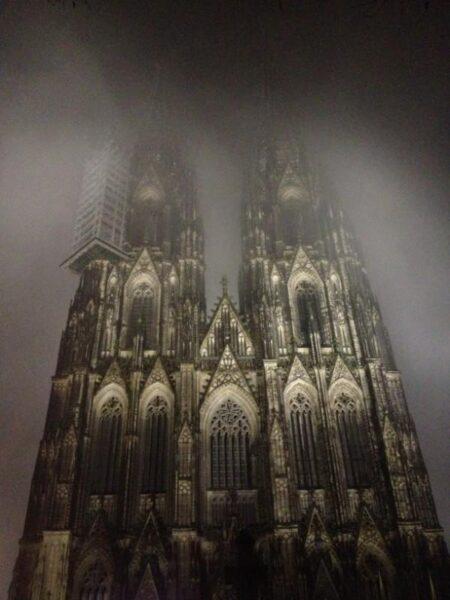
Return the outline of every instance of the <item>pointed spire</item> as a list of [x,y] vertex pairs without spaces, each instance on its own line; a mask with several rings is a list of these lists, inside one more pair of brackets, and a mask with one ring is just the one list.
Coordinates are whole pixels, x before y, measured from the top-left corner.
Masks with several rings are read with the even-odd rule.
[[222,295],[224,296],[228,296],[228,280],[226,275],[224,275],[221,280],[222,290]]

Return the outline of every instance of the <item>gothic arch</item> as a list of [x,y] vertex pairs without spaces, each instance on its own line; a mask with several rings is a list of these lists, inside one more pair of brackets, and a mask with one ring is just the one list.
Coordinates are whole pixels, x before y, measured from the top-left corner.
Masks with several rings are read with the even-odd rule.
[[343,351],[347,352],[351,350],[351,339],[348,321],[347,318],[347,311],[344,304],[344,299],[342,282],[340,277],[336,271],[332,268],[327,283],[328,293],[335,338],[339,346]]
[[[159,344],[159,330],[161,299],[161,285],[148,252],[144,250],[130,274],[124,286],[123,319],[124,326],[121,338],[121,347],[129,347],[132,343],[132,337],[137,327],[137,322],[145,317],[142,328],[147,330],[146,335],[149,339],[144,342],[144,349],[155,349],[149,347]],[[144,311],[145,315],[140,313]]]
[[145,388],[139,401],[138,415],[139,421],[138,425],[139,437],[139,484],[141,493],[162,493],[167,491],[168,482],[167,478],[169,458],[172,454],[171,447],[174,406],[174,396],[172,390],[160,382],[154,382]]
[[346,379],[338,379],[330,388],[329,393],[333,427],[339,456],[343,466],[348,488],[365,487],[369,485],[370,475],[370,468],[368,462],[370,455],[369,445],[370,441],[362,393],[356,383]]
[[119,491],[122,457],[122,450],[128,405],[126,393],[118,383],[110,383],[100,390],[93,400],[93,412],[91,426],[92,443],[91,450],[91,493],[100,494],[115,494]]
[[[258,436],[259,412],[255,400],[246,391],[234,384],[227,384],[212,391],[205,400],[200,410],[200,420],[201,442],[202,446],[201,457],[202,462],[201,469],[202,489],[214,488],[213,483],[212,460],[211,452],[214,448],[216,443],[211,436],[213,436],[217,427],[218,411],[226,409],[226,403],[230,403],[228,408],[230,412],[229,424],[240,422],[238,427],[243,430],[238,432],[245,437],[248,433],[248,443],[245,448],[239,451],[243,461],[246,461],[247,476],[243,475],[241,481],[248,483],[250,487],[254,487],[254,473],[255,467],[252,455],[252,446]],[[219,483],[231,482],[225,477]],[[240,466],[235,473],[240,472]],[[241,477],[238,473],[235,477]],[[228,416],[224,416],[225,421]]]
[[288,282],[288,288],[289,298],[293,327],[293,334],[297,345],[307,345],[308,341],[305,331],[308,327],[306,323],[307,314],[303,314],[300,305],[303,292],[311,299],[315,317],[323,345],[328,345],[330,342],[330,327],[324,283],[312,265],[310,268],[299,268],[291,273]]
[[293,459],[297,485],[299,489],[316,489],[322,487],[320,472],[321,446],[319,435],[319,427],[320,417],[317,392],[311,384],[301,380],[297,380],[290,383],[286,388],[284,394],[284,404],[285,416],[288,427],[291,453]]

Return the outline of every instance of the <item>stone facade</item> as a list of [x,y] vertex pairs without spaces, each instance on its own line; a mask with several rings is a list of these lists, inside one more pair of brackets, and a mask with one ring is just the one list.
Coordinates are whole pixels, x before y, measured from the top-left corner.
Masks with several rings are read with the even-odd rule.
[[247,173],[242,214],[243,258],[240,279],[240,309],[232,302],[226,287],[208,323],[205,310],[203,236],[192,176],[175,151],[159,145],[140,152],[129,200],[128,244],[121,253],[99,251],[78,262],[80,280],[63,333],[44,434],[36,462],[24,532],[10,590],[10,600],[229,599],[438,599],[446,597],[448,561],[442,532],[438,524],[427,473],[376,299],[371,291],[356,240],[338,201],[318,182],[294,139],[265,139],[259,143]]

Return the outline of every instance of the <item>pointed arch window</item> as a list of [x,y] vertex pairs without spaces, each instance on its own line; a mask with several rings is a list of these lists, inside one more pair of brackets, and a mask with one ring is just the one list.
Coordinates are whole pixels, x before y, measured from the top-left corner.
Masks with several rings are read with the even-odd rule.
[[95,562],[86,572],[82,580],[80,588],[79,600],[110,600],[111,596],[110,582],[106,570],[100,562]]
[[135,289],[133,296],[131,308],[129,329],[130,335],[129,341],[131,344],[138,333],[142,334],[143,338],[143,348],[150,348],[152,343],[153,315],[153,311],[154,305],[152,288],[147,284],[143,283]]
[[367,440],[366,440],[364,424],[358,411],[354,400],[345,394],[341,394],[336,401],[335,407],[337,427],[338,434],[342,455],[347,483],[350,488],[356,488],[368,485],[368,470],[366,453],[365,449]]
[[166,401],[158,395],[147,404],[144,418],[143,445],[143,466],[142,493],[148,493],[165,492],[166,488],[167,455],[168,443],[168,406]]
[[317,457],[315,434],[314,420],[310,402],[299,393],[296,398],[291,402],[290,407],[291,434],[293,442],[298,489],[314,489],[320,487],[320,481]]
[[120,478],[121,456],[122,433],[123,421],[122,406],[120,402],[117,398],[110,398],[103,406],[98,417],[97,430],[95,436],[93,451],[94,462],[93,477],[93,493],[98,494],[114,494],[118,492]]
[[321,327],[321,312],[319,295],[317,289],[313,284],[304,281],[297,287],[297,304],[299,319],[299,335],[302,345],[309,345],[310,334],[318,333],[322,334]]
[[300,213],[298,204],[292,198],[283,203],[281,210],[281,231],[284,242],[288,245],[293,246],[297,244],[299,239],[300,219]]
[[248,419],[239,404],[231,399],[228,399],[218,407],[211,420],[210,429],[211,488],[216,489],[247,489],[251,487],[250,442],[250,427]]

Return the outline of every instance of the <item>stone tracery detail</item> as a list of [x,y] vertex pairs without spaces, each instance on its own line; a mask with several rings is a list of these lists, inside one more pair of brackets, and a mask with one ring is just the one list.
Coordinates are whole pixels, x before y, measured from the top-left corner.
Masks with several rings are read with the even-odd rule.
[[237,402],[227,399],[218,408],[211,419],[210,432],[211,480],[211,488],[216,489],[245,489],[251,487],[250,442],[250,427],[247,416]]
[[[258,159],[257,184],[250,178],[243,218],[243,258],[239,309],[232,303],[226,288],[208,324],[204,286],[203,233],[190,175],[170,153],[142,157],[143,166],[136,165],[138,186],[131,193],[130,232],[124,248],[101,247],[68,261],[81,276],[64,331],[44,435],[30,492],[30,504],[10,600],[49,597],[55,600],[110,600],[117,597],[202,598],[205,590],[231,596],[239,589],[239,563],[257,597],[272,600],[327,597],[348,600],[347,579],[352,596],[382,600],[418,598],[423,589],[442,596],[440,567],[446,560],[427,475],[398,374],[394,368],[381,315],[343,211],[326,196],[298,151],[293,159],[287,146],[276,147],[268,140]],[[418,568],[405,576],[403,547]],[[93,552],[87,571],[78,571],[78,557]],[[368,506],[382,528],[378,531],[362,513]],[[104,521],[91,537],[85,525]],[[399,551],[392,559],[399,576],[386,558],[393,548]],[[112,557],[121,557],[115,578]],[[429,583],[419,580],[422,572],[430,575]]]
[[97,418],[93,451],[93,469],[92,492],[98,494],[114,494],[118,491],[120,475],[122,431],[123,423],[122,405],[117,398],[110,397],[103,405]]
[[167,473],[168,429],[168,406],[166,401],[159,396],[155,396],[148,404],[145,410],[144,417],[142,446],[143,448],[143,467],[142,490],[145,493],[154,492],[164,492],[166,489]]
[[351,488],[368,485],[369,478],[366,449],[367,447],[367,437],[365,434],[365,427],[360,413],[354,400],[344,393],[341,393],[335,401],[335,412],[339,442],[343,461],[347,484]]
[[305,396],[299,394],[289,403],[290,422],[298,487],[302,489],[312,489],[320,487],[320,483],[318,463],[316,441],[317,434],[311,404]]

